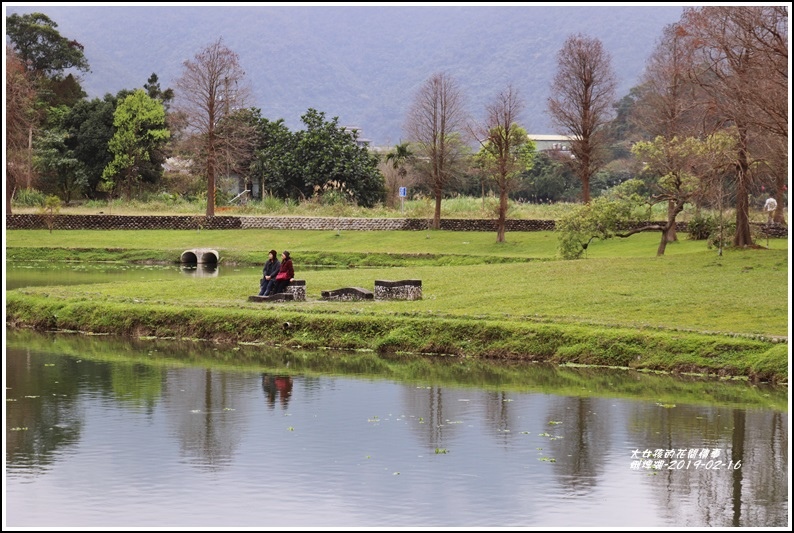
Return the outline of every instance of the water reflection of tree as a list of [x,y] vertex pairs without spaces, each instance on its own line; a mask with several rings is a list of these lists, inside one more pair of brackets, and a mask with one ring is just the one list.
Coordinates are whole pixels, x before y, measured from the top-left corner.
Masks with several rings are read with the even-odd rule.
[[454,435],[459,422],[467,410],[469,402],[459,400],[470,400],[474,391],[463,391],[452,389],[446,389],[439,386],[419,387],[408,385],[404,387],[403,401],[408,415],[413,417],[414,422],[410,426],[412,430],[420,436],[422,442],[431,450],[447,447],[446,441]]
[[181,451],[197,465],[215,470],[230,463],[233,452],[241,440],[241,436],[245,429],[245,414],[237,410],[245,407],[234,402],[240,393],[240,379],[246,388],[254,388],[254,381],[224,372],[198,368],[185,368],[167,372],[163,396],[168,414],[180,443]]
[[[629,426],[641,449],[720,449],[720,455],[716,459],[724,462],[741,460],[742,468],[718,470],[692,466],[696,459],[692,459],[689,468],[665,469],[652,476],[645,475],[645,482],[661,492],[658,499],[661,514],[672,523],[683,526],[736,527],[786,524],[788,513],[787,476],[788,470],[788,438],[783,415],[779,413],[738,409],[690,406],[685,405],[666,408],[639,403],[629,420]],[[701,459],[702,466],[712,458]]]
[[79,441],[84,420],[83,414],[78,405],[80,381],[86,371],[91,372],[91,364],[81,366],[75,359],[27,352],[23,350],[9,348],[7,352],[5,373],[6,385],[6,398],[14,401],[6,401],[6,464],[27,464],[39,467],[52,463],[56,451]]
[[500,392],[489,392],[485,393],[485,422],[494,429],[494,433],[503,445],[508,445],[511,437],[510,431],[512,426],[517,426],[517,420],[511,420],[511,412],[509,409],[509,400],[508,395],[502,391]]
[[547,447],[552,451],[548,455],[556,459],[554,471],[561,485],[576,492],[589,492],[597,483],[600,467],[604,462],[604,450],[611,449],[611,420],[607,406],[604,400],[588,397],[563,397],[554,402],[548,412],[548,419],[545,423],[544,432],[550,434]]

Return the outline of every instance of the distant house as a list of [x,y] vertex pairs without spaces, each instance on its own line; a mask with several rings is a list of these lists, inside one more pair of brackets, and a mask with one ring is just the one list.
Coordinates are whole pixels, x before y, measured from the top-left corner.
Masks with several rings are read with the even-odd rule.
[[528,134],[528,138],[534,141],[538,152],[551,151],[558,151],[569,152],[570,150],[571,137],[566,135],[546,134]]
[[356,138],[356,145],[360,148],[369,146],[372,140],[360,137],[361,128],[354,126],[341,126],[341,131],[349,131],[353,133]]

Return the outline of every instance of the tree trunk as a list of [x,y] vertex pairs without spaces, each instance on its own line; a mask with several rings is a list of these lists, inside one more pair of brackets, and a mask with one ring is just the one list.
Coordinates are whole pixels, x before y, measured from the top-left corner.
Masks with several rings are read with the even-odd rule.
[[[676,213],[675,212],[676,206],[674,200],[668,200],[668,207],[667,211],[668,217],[668,227],[665,233],[665,237],[667,242],[677,242],[677,236],[675,220]],[[672,220],[672,224],[669,224],[669,220]]]
[[739,145],[737,157],[736,211],[736,230],[733,242],[733,245],[737,247],[745,247],[753,244],[749,218],[749,191],[748,182],[750,178],[747,149],[747,133],[745,128],[739,128]]
[[582,185],[583,204],[589,204],[591,199],[590,194],[590,177],[588,173],[584,172],[580,177]]
[[503,186],[500,191],[500,195],[499,212],[497,226],[497,242],[501,243],[505,241],[505,228],[506,214],[508,202],[507,194],[506,190]]
[[669,242],[667,238],[667,234],[669,230],[669,224],[665,224],[663,231],[661,232],[661,236],[660,243],[657,249],[657,257],[664,255],[666,248],[667,243]]
[[777,205],[773,215],[773,221],[778,224],[785,224],[783,199],[784,195],[784,188],[786,185],[786,180],[784,176],[777,175],[776,180],[776,186],[774,195]]
[[207,171],[207,197],[206,216],[210,217],[214,216],[215,198],[215,173],[216,159],[214,137],[214,132],[211,126],[208,136],[208,148]]
[[435,190],[435,205],[433,222],[432,227],[434,229],[440,229],[441,207],[442,197],[441,190]]

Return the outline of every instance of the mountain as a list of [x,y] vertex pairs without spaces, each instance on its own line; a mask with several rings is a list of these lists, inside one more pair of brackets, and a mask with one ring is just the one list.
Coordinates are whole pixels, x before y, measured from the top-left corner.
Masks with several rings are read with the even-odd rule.
[[521,126],[534,133],[555,133],[546,112],[546,102],[557,67],[557,54],[567,37],[577,32],[600,39],[611,56],[619,84],[617,98],[622,98],[635,85],[664,27],[681,19],[682,6],[656,5],[597,6],[556,4],[430,5],[300,5],[255,4],[193,5],[14,5],[3,3],[5,14],[43,12],[56,23],[62,36],[81,42],[92,71],[82,76],[83,86],[90,98],[142,86],[153,72],[157,74],[162,88],[173,87],[182,70],[182,63],[219,38],[238,54],[254,96],[253,104],[269,119],[283,118],[290,129],[302,129],[300,118],[310,107],[338,119],[341,125],[355,126],[375,145],[390,146],[402,141],[404,118],[418,88],[435,72],[445,71],[457,80],[473,118],[483,117],[485,105],[510,82],[519,90],[527,105]]

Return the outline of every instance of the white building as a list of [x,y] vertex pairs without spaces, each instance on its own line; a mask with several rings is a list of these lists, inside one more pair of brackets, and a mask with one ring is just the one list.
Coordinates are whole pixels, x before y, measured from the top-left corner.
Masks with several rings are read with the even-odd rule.
[[528,138],[535,142],[537,151],[570,151],[571,137],[566,135],[546,134],[528,134]]

